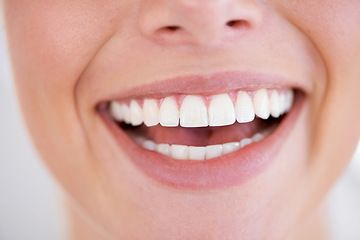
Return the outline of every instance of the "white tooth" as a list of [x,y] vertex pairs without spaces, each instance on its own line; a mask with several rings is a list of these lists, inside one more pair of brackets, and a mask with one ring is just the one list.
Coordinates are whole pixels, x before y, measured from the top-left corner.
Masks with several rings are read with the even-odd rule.
[[257,142],[261,141],[264,137],[263,134],[259,133],[256,133],[256,134],[252,136],[251,140],[253,141],[251,142]]
[[285,93],[281,93],[279,99],[280,97],[280,113],[281,115],[284,114],[286,109],[285,110],[286,104],[286,98]]
[[214,95],[212,99],[208,109],[209,119],[209,125],[212,126],[224,126],[233,124],[235,121],[235,111],[234,106],[228,94],[221,94],[219,95]]
[[170,156],[171,151],[170,150],[170,145],[168,144],[157,144],[155,148],[155,152],[156,151],[164,155],[169,156]]
[[205,160],[205,158],[206,152],[205,147],[200,147],[190,146],[189,149],[189,159],[192,160]]
[[227,143],[223,144],[223,147],[222,154],[227,154],[235,151],[239,149],[240,149],[240,143],[238,142],[229,142],[231,143]]
[[152,99],[145,99],[143,105],[143,116],[145,125],[149,127],[154,126],[156,126],[158,123],[159,125],[159,108],[156,100]]
[[208,121],[207,110],[205,104],[203,100],[200,96],[190,96],[190,95],[185,97],[181,106],[180,111],[180,125],[183,127],[201,127],[208,126]]
[[130,105],[130,112],[131,124],[134,126],[138,126],[142,124],[143,120],[142,113],[142,109],[139,105],[136,100],[131,100]]
[[255,117],[254,108],[253,104],[250,97],[249,96],[246,92],[240,92],[238,95],[238,96],[235,107],[236,113],[236,118],[239,123],[245,123],[253,121]]
[[271,115],[276,118],[278,118],[279,117],[281,112],[280,99],[278,92],[275,89],[271,94],[270,101],[271,111]]
[[292,90],[290,90],[286,92],[285,97],[286,98],[285,111],[288,112],[291,108],[293,104],[294,96],[294,94]]
[[122,105],[121,103],[122,112],[124,117],[124,121],[126,124],[130,124],[131,122],[130,110],[128,106],[124,103]]
[[179,122],[179,111],[177,105],[175,101],[172,97],[166,97],[163,101],[160,108],[159,112],[159,116],[160,124],[163,126],[170,127],[174,127],[178,126]]
[[144,148],[148,150],[154,151],[155,149],[156,144],[152,141],[150,140],[145,140],[142,145],[143,147]]
[[241,148],[242,148],[252,143],[252,140],[248,138],[245,138],[241,140],[240,143]]
[[110,113],[113,118],[117,121],[122,121],[124,119],[124,115],[122,111],[122,107],[121,104],[116,101],[112,101],[110,104]]
[[184,145],[171,145],[171,154],[170,154],[172,158],[182,160],[187,160],[188,158],[189,151],[189,147]]
[[206,151],[206,159],[209,159],[218,157],[222,155],[222,150],[223,146],[221,145],[210,145],[205,147]]
[[257,91],[256,91],[253,102],[256,115],[261,118],[264,119],[265,119],[269,118],[270,114],[270,103],[266,89],[261,89]]

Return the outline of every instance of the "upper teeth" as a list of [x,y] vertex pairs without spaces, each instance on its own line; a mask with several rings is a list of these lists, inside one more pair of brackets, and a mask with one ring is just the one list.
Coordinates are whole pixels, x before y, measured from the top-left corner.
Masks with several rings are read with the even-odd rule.
[[267,119],[270,115],[276,118],[290,110],[293,103],[294,94],[292,90],[286,90],[282,91],[261,89],[253,93],[242,91],[232,94],[221,94],[208,97],[189,95],[184,96],[182,103],[179,105],[176,96],[171,96],[161,99],[144,99],[143,101],[132,99],[129,104],[113,100],[110,104],[110,112],[113,118],[117,121],[123,121],[128,124],[135,126],[141,125],[143,123],[148,127],[160,124],[166,127],[175,127],[179,125],[184,127],[224,126],[233,124],[236,121],[240,123],[252,122],[256,116],[263,119]]

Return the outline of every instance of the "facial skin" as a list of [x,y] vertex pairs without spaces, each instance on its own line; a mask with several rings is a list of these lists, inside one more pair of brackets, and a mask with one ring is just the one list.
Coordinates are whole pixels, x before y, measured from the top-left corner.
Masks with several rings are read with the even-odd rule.
[[[46,164],[67,192],[72,203],[85,218],[104,233],[103,239],[260,239],[275,240],[295,237],[313,214],[330,188],[349,162],[360,135],[360,112],[356,104],[360,102],[360,13],[360,2],[356,0],[317,0],[311,1],[279,0],[268,1],[242,0],[211,1],[159,0],[79,0],[65,1],[43,0],[4,0],[4,6],[9,46],[18,95],[25,120],[35,145]],[[222,72],[231,70],[276,73],[294,80],[304,87],[305,99],[298,121],[272,165],[267,170],[244,184],[238,186],[207,191],[176,190],[160,184],[146,176],[135,167],[124,150],[125,146],[119,146],[96,110],[99,103],[136,87],[183,75]],[[226,24],[235,19],[246,24],[231,28]],[[163,29],[169,26],[179,26],[181,30],[173,34]]]

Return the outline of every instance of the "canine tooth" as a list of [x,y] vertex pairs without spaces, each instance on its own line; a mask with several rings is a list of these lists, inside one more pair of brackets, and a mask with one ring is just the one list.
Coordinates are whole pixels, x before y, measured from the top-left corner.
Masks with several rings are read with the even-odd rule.
[[189,159],[192,160],[205,160],[206,152],[206,151],[205,147],[200,147],[190,146],[189,149]]
[[209,106],[208,110],[209,118],[209,125],[212,126],[221,126],[230,125],[234,123],[235,121],[235,111],[234,106],[228,94],[221,94],[219,95],[215,95],[212,99]]
[[273,117],[277,118],[279,117],[281,112],[280,99],[278,92],[275,89],[271,94],[270,98],[271,114]]
[[164,155],[169,156],[170,156],[171,151],[170,149],[170,145],[168,144],[157,144],[155,147],[155,151],[156,151]]
[[124,119],[124,115],[122,111],[122,107],[121,104],[116,101],[112,101],[110,104],[110,113],[113,118],[117,121],[122,121]]
[[159,108],[157,104],[156,100],[152,99],[145,99],[143,105],[143,117],[145,125],[149,127],[154,126],[156,126],[158,123],[159,125]]
[[222,155],[222,150],[223,146],[221,145],[210,145],[205,147],[206,151],[206,159],[209,159],[218,157]]
[[179,122],[179,111],[177,105],[175,101],[172,97],[166,97],[163,101],[160,108],[159,112],[159,116],[160,124],[163,126],[170,127],[174,127],[178,126]]
[[208,121],[207,110],[205,104],[203,100],[200,96],[192,96],[190,95],[185,97],[181,106],[180,111],[180,125],[183,127],[201,127],[208,126]]
[[280,113],[281,115],[285,113],[286,109],[285,110],[286,106],[286,97],[284,93],[282,93],[282,95],[281,93],[279,97],[280,99]]
[[131,124],[134,126],[138,126],[142,124],[143,120],[142,113],[142,109],[139,105],[136,100],[131,100],[130,105],[130,112]]
[[156,144],[152,141],[150,140],[145,140],[142,145],[143,147],[144,148],[148,150],[154,151],[155,149]]
[[290,90],[286,92],[285,95],[286,100],[285,104],[286,102],[285,107],[285,111],[288,112],[291,108],[293,103],[294,95],[293,91],[291,90]]
[[235,107],[236,113],[236,118],[239,123],[245,123],[253,121],[255,117],[254,108],[253,104],[249,96],[246,92],[240,92],[238,95],[238,96]]
[[126,124],[130,124],[131,122],[130,110],[128,106],[124,103],[122,105],[121,103],[122,112],[124,117],[124,121]]
[[222,154],[227,154],[235,151],[239,149],[240,149],[240,142],[229,142],[231,143],[227,143],[223,144]]
[[269,118],[270,114],[270,104],[268,96],[266,89],[261,89],[257,91],[256,91],[253,102],[256,115],[261,118],[264,119],[265,119]]
[[251,140],[253,141],[251,142],[257,142],[261,141],[264,137],[263,134],[259,133],[256,133],[256,134],[252,136]]
[[171,145],[171,154],[170,152],[171,157],[176,159],[183,160],[187,160],[188,158],[189,151],[189,147],[184,145]]
[[245,138],[241,140],[240,143],[241,148],[242,148],[252,143],[252,140],[249,138]]

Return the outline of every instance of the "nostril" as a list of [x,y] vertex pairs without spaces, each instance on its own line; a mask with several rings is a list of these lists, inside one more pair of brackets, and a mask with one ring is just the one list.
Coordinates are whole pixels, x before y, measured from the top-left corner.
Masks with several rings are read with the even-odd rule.
[[164,42],[165,41],[172,42],[176,40],[177,38],[181,37],[182,33],[181,35],[182,30],[184,30],[181,26],[173,25],[167,25],[169,26],[164,26],[159,28],[156,30],[154,35],[158,41]]
[[158,36],[163,36],[172,35],[179,31],[180,29],[181,31],[181,27],[180,26],[172,25],[168,25],[170,26],[165,26],[160,28],[156,31]]
[[166,30],[174,32],[175,31],[179,30],[181,28],[178,26],[169,26],[165,27]]
[[230,20],[232,21],[229,21],[225,24],[229,27],[234,28],[240,28],[247,25],[247,22],[243,20]]

